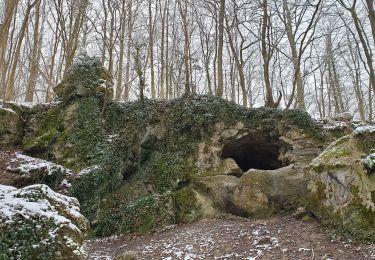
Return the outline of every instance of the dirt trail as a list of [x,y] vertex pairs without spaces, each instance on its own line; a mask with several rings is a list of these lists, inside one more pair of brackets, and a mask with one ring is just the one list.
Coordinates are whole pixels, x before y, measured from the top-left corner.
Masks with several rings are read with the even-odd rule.
[[297,220],[292,217],[279,217],[266,220],[226,219],[208,219],[192,224],[171,227],[170,229],[152,235],[115,237],[90,241],[86,242],[86,249],[89,253],[89,259],[115,259],[120,256],[130,256],[134,258],[121,258],[125,259],[207,259],[327,259],[375,259],[375,245],[354,245],[330,239],[326,230],[316,221],[307,221]]

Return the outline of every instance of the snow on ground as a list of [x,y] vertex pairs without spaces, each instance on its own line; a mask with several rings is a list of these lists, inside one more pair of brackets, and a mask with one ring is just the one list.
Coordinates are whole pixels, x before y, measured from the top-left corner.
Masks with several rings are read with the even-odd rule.
[[180,259],[184,260],[193,259],[252,259],[315,259],[361,259],[375,259],[375,246],[357,246],[333,240],[327,234],[325,229],[315,222],[306,222],[289,217],[283,217],[264,220],[256,220],[236,219],[232,220],[218,219],[203,220],[197,223],[177,226],[162,232],[150,235],[138,236],[133,235],[93,240],[86,243],[86,248],[89,254],[89,259],[102,260],[109,260],[121,256],[134,257],[124,259]]

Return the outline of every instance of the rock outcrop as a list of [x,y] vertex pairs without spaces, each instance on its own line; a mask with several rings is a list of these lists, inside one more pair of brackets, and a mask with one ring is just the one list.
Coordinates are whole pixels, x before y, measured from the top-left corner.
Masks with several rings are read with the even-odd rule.
[[[367,173],[373,171],[371,152],[374,137],[358,133],[343,142],[358,145],[356,152],[343,155],[343,164],[336,169],[336,160],[326,155],[341,142],[333,144],[322,155],[318,156],[335,138],[335,130],[327,130],[313,120],[307,113],[293,110],[282,110],[264,108],[248,109],[213,96],[190,96],[168,101],[148,100],[122,103],[110,101],[108,92],[103,92],[103,79],[107,72],[95,62],[89,61],[73,68],[56,90],[60,102],[56,102],[52,105],[20,110],[17,115],[23,119],[21,138],[24,152],[30,156],[51,161],[79,173],[71,182],[70,194],[79,200],[83,213],[91,222],[94,235],[103,236],[133,232],[149,232],[169,224],[190,222],[204,217],[230,213],[242,216],[265,217],[284,212],[293,212],[302,206],[309,205],[308,209],[320,219],[325,217],[318,212],[337,212],[327,206],[327,199],[323,192],[338,198],[337,207],[345,207],[346,193],[351,199],[357,191],[360,198],[368,200],[373,196],[373,177]],[[350,220],[350,214],[342,213],[338,215],[326,215],[331,219]],[[337,137],[351,130],[351,124],[347,128],[338,130]],[[337,193],[342,190],[345,202],[342,206]],[[357,212],[369,212],[370,204],[363,204],[366,211],[362,208]],[[348,183],[341,180],[342,175],[345,180],[357,180]],[[360,185],[360,180],[365,180],[367,186]],[[361,155],[358,149],[362,149],[364,158],[360,159]],[[364,222],[371,229],[372,222]],[[357,177],[350,177],[354,170]],[[339,180],[338,184],[334,183],[335,178]],[[357,227],[364,229],[366,225]],[[340,188],[342,182],[345,188]]]
[[85,233],[88,227],[88,222],[79,212],[79,202],[74,198],[64,196],[54,192],[45,185],[36,185],[30,186],[20,189],[8,186],[0,185],[0,259],[85,259],[86,254],[82,247]]
[[11,143],[15,143],[19,142],[22,138],[22,134],[21,130],[22,124],[22,120],[20,116],[20,114],[15,111],[9,106],[4,106],[0,104],[0,145],[6,145]]
[[86,55],[82,55],[77,58],[77,61],[73,64],[72,68],[68,70],[62,82],[57,85],[54,90],[58,98],[65,101],[74,98],[81,97],[96,96],[105,99],[109,101],[112,100],[113,93],[112,90],[112,77],[108,72],[103,66],[98,58],[93,58]]
[[306,168],[306,177],[309,182],[308,186],[309,190],[307,209],[313,213],[318,219],[346,235],[350,238],[354,238],[375,242],[375,176],[373,172],[372,154],[371,153],[375,147],[375,131],[372,132],[373,127],[360,127],[355,130],[353,134],[341,138],[333,143]]

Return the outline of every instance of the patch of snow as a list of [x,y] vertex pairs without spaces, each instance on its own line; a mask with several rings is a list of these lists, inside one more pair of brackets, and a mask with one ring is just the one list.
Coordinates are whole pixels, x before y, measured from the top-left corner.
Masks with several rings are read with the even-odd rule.
[[95,166],[91,166],[82,170],[78,173],[78,176],[81,176],[92,173],[93,172],[101,169],[101,166],[97,165],[93,165]]
[[323,124],[323,129],[328,130],[341,130],[347,128],[348,128],[348,123],[340,121],[329,121],[329,123],[327,123]]
[[354,135],[358,135],[366,133],[375,133],[375,125],[360,125],[362,126],[358,126],[353,132]]
[[[55,224],[47,231],[48,236],[42,239],[39,243],[39,245],[31,245],[34,247],[44,244],[49,244],[53,240],[57,238],[57,234],[61,232],[65,232],[68,236],[64,236],[64,240],[67,246],[72,249],[76,255],[84,255],[85,253],[77,242],[69,236],[71,234],[82,234],[81,230],[74,224],[70,218],[78,220],[84,220],[84,218],[79,211],[79,203],[77,199],[59,194],[51,190],[47,185],[38,184],[19,189],[3,185],[0,185],[0,218],[3,225],[12,225],[13,221],[20,217],[34,221],[37,229],[42,227],[39,223],[46,221],[51,221]],[[65,213],[63,217],[56,208]],[[67,229],[70,230],[69,232],[62,231]]]
[[365,159],[362,159],[362,162],[365,166],[365,168],[371,171],[375,170],[375,153],[371,153],[373,154],[369,154]]
[[107,142],[111,143],[117,138],[118,138],[119,135],[117,134],[111,134],[113,135],[108,135],[107,140]]
[[0,105],[0,109],[8,112],[13,114],[17,114],[15,111],[9,108],[4,107],[1,103]]
[[18,164],[14,167],[11,165],[7,167],[7,171],[8,170],[12,172],[18,172],[21,174],[29,174],[34,171],[40,169],[46,170],[48,175],[51,175],[57,172],[63,173],[64,174],[68,176],[68,175],[72,175],[74,173],[72,171],[60,165],[55,164],[51,162],[37,158],[32,157],[24,155],[20,153],[16,153],[14,158],[10,162]]

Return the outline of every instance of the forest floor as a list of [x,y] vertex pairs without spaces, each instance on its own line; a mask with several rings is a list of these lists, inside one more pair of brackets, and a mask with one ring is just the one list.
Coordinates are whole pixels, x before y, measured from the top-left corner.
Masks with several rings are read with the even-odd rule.
[[176,259],[297,259],[341,259],[375,259],[375,245],[362,245],[343,242],[336,238],[332,238],[327,230],[315,220],[308,221],[298,220],[291,216],[285,216],[262,220],[253,220],[233,217],[228,219],[207,219],[191,224],[174,226],[154,234],[139,236],[133,235],[100,239],[87,241],[85,247],[89,254],[89,259],[163,259],[167,260]]

